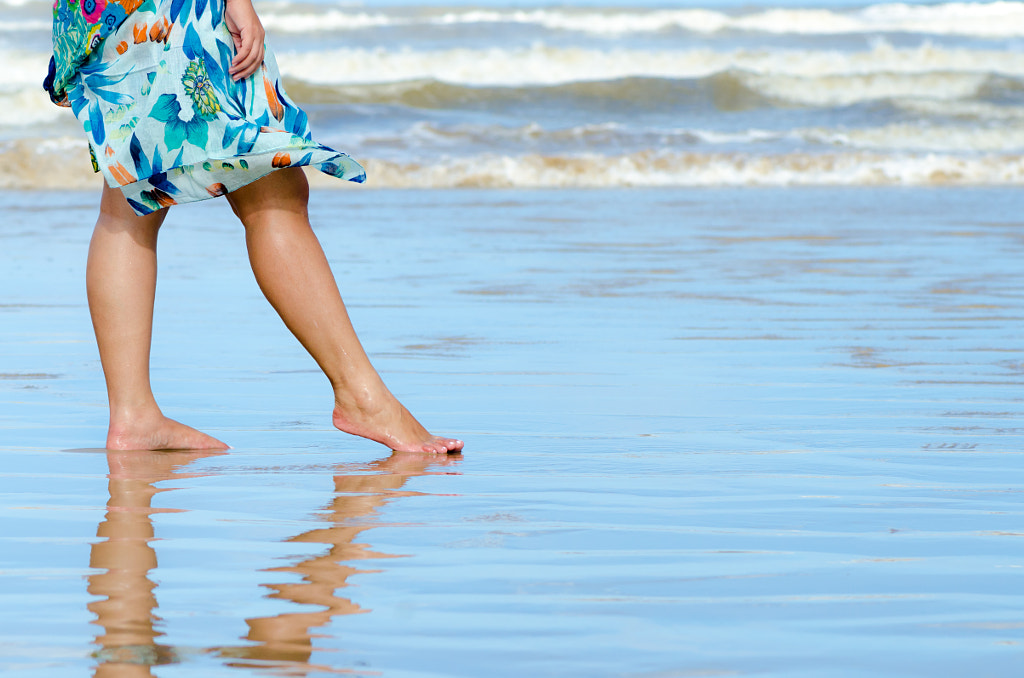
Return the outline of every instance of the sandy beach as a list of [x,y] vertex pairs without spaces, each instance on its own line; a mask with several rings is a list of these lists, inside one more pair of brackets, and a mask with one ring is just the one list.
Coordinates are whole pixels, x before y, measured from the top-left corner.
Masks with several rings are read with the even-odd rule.
[[241,231],[223,200],[173,210],[161,235],[153,385],[167,412],[232,444],[229,454],[108,454],[102,450],[106,400],[84,294],[84,262],[96,196],[86,192],[1,192],[0,339],[0,671],[10,678],[263,675],[482,676],[1017,676],[1024,647],[1021,352],[1024,293],[1019,189],[956,188],[315,191],[311,215],[368,351],[393,390],[433,429],[465,438],[466,452],[442,461],[398,455],[330,429],[330,388],[260,295],[246,264]]

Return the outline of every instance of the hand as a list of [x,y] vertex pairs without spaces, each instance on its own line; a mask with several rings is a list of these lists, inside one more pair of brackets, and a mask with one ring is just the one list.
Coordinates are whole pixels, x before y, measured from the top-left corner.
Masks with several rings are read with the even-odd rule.
[[259,69],[264,59],[264,43],[265,31],[259,18],[254,9],[250,0],[226,0],[225,21],[234,43],[236,53],[229,70],[229,74],[236,81],[249,77]]

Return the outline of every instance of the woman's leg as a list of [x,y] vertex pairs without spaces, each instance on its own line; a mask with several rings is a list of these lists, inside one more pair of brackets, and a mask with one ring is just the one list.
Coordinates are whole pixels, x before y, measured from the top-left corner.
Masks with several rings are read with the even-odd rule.
[[154,449],[227,449],[225,444],[205,434],[163,416],[150,387],[149,362],[157,268],[156,246],[158,231],[166,215],[166,209],[140,218],[131,209],[120,191],[104,185],[99,216],[90,245],[87,268],[87,287],[89,304],[108,392],[110,418],[106,447],[113,450]]
[[462,441],[431,435],[388,390],[367,357],[353,328],[324,253],[310,226],[307,213],[308,185],[301,169],[289,168],[274,172],[260,180],[228,194],[228,200],[245,227],[251,265],[262,291],[288,327],[317,362],[332,384],[335,396],[334,425],[341,430],[379,442],[394,450],[440,453],[462,449]]

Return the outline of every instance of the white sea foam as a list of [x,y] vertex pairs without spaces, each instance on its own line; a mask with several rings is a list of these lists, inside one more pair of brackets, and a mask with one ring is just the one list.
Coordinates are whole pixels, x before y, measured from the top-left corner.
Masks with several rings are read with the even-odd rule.
[[0,91],[0,127],[10,127],[15,126],[32,127],[57,120],[63,115],[70,115],[66,110],[54,105],[41,87],[37,85],[35,88],[8,92]]
[[[897,48],[880,41],[870,49],[859,52],[743,49],[725,52],[708,49],[676,50],[594,49],[537,45],[522,48],[454,49],[431,51],[346,49],[323,51],[278,53],[282,72],[290,77],[320,84],[386,83],[430,78],[454,84],[499,86],[548,85],[587,81],[604,81],[627,77],[700,78],[723,72],[735,71],[762,78],[751,81],[778,96],[813,99],[816,94],[797,91],[806,89],[794,78],[817,79],[833,77],[865,76],[863,80],[852,85],[867,92],[867,98],[878,98],[869,89],[874,86],[869,78],[895,78],[881,87],[882,96],[896,96],[901,82],[920,95],[925,88],[938,98],[959,98],[977,86],[977,80],[959,78],[959,74],[998,74],[1024,78],[1024,52],[943,48],[928,44],[912,48]],[[901,76],[931,74],[937,79],[926,82],[923,87]],[[807,82],[810,88],[830,87],[826,81]],[[792,80],[770,83],[765,77],[788,78]],[[835,87],[852,86],[849,81],[835,83]]]
[[50,31],[52,26],[50,21],[36,20],[28,20],[26,21],[0,21],[0,33],[7,32],[40,31]]
[[[896,96],[918,96],[941,99],[955,99],[968,96],[980,86],[980,76],[999,75],[1024,79],[1024,52],[942,47],[927,43],[911,48],[898,48],[880,40],[867,50],[854,51],[791,49],[744,49],[720,51],[705,48],[685,50],[600,49],[549,46],[541,43],[515,48],[417,50],[409,49],[350,49],[277,52],[282,73],[293,79],[325,85],[366,84],[429,80],[472,86],[527,86],[615,80],[627,77],[698,79],[725,72],[737,72],[747,85],[772,96],[808,103],[837,103]],[[19,49],[0,49],[0,62],[6,70],[0,91],[40,86],[50,54]]]
[[[402,151],[465,152],[483,148],[492,148],[499,144],[510,147],[529,148],[658,148],[706,145],[730,145],[761,144],[795,137],[789,132],[757,129],[728,132],[697,128],[634,128],[618,123],[587,124],[556,128],[547,128],[537,123],[514,126],[486,124],[466,124],[444,125],[424,121],[415,123],[403,129],[351,137],[353,144],[366,149],[384,148]],[[813,130],[815,142],[827,135],[828,130]]]
[[[901,33],[965,36],[988,38],[1024,36],[1024,2],[1002,0],[994,2],[958,2],[930,5],[895,3],[879,3],[860,9],[749,8],[727,12],[706,8],[668,9],[639,9],[561,8],[523,9],[471,7],[438,11],[427,8],[404,8],[385,11],[371,11],[355,7],[340,8],[338,2],[320,11],[311,10],[309,4],[298,7],[285,3],[258,4],[264,24],[272,30],[301,33],[321,31],[358,30],[390,26],[502,24],[535,25],[544,29],[602,35],[614,35],[681,30],[709,34],[730,30],[775,34],[814,35]],[[19,7],[47,4],[50,0],[0,0],[0,6]]]
[[365,159],[371,187],[572,187],[681,186],[966,185],[1024,185],[1024,158],[1004,155],[968,158],[937,154],[915,155],[894,155],[857,152],[821,155],[801,153],[767,156],[740,154],[714,154],[642,152],[614,157],[602,156],[483,156],[443,160],[426,164],[405,164]]
[[899,74],[886,73],[863,75],[830,75],[819,77],[805,77],[782,75],[741,74],[740,78],[746,86],[766,96],[794,103],[817,106],[844,106],[862,102],[883,99],[916,98],[935,99],[944,101],[974,97],[988,80],[985,74],[955,73],[938,73]]
[[292,11],[276,6],[263,13],[263,20],[269,29],[293,32],[352,30],[388,26],[496,24],[536,25],[545,29],[607,35],[660,32],[674,29],[702,33],[713,33],[730,30],[776,34],[821,35],[885,33],[908,33],[986,37],[1010,37],[1024,35],[1024,2],[999,1],[988,3],[957,2],[936,5],[878,4],[858,10],[800,9],[749,9],[735,14],[709,9],[660,9],[612,10],[557,8],[521,10],[469,8],[442,12],[414,11],[392,12],[342,11],[331,9],[324,12]]
[[951,3],[928,6],[916,6],[899,3],[876,4],[855,12],[837,12],[826,10],[774,9],[736,17],[724,27],[778,34],[831,34],[899,32],[938,35],[950,35],[988,37],[1008,37],[1024,35],[1024,2],[1001,2],[987,3]]
[[[340,97],[348,86],[351,101],[380,100],[382,92],[359,90],[380,83],[387,87],[419,86],[438,81],[460,87],[553,86],[576,82],[606,82],[633,76],[693,80],[729,74],[729,82],[713,86],[734,87],[737,82],[755,95],[788,104],[822,107],[846,106],[866,101],[889,100],[911,112],[992,119],[1018,120],[1022,114],[1017,106],[973,100],[994,86],[1015,89],[1024,76],[1024,52],[941,48],[928,44],[913,48],[897,48],[881,42],[870,49],[852,53],[806,50],[738,50],[727,52],[708,50],[599,50],[536,45],[515,49],[383,50],[344,50],[280,53],[281,71],[291,79],[314,86],[338,88]],[[47,54],[22,50],[0,50],[0,60],[8,73],[0,86],[4,106],[0,116],[1,125],[28,124],[52,114],[40,87],[46,72]],[[587,96],[615,96],[613,84]],[[463,95],[457,91],[432,95],[453,97],[454,106]],[[1000,83],[1001,76],[1012,80]]]
[[653,129],[634,129],[618,124],[592,124],[550,129],[535,123],[519,126],[468,124],[444,126],[421,121],[403,129],[385,133],[374,133],[351,139],[351,143],[372,155],[375,149],[431,155],[436,153],[469,154],[492,148],[547,149],[539,152],[551,154],[557,149],[584,149],[593,151],[621,153],[623,149],[672,149],[676,151],[729,147],[745,153],[769,153],[781,143],[790,147],[796,141],[806,148],[827,146],[892,153],[911,152],[931,152],[951,154],[1008,153],[1024,151],[1024,127],[931,124],[927,122],[901,123],[857,129],[816,127],[787,130],[752,129],[729,132],[697,128]]
[[[856,151],[816,154],[802,152],[761,155],[746,153],[689,153],[648,151],[612,156],[596,154],[574,155],[480,155],[464,157],[438,157],[424,163],[400,163],[369,157],[359,157],[367,168],[372,188],[405,187],[433,188],[454,187],[535,187],[780,186],[973,185],[1024,185],[1024,156],[997,153],[967,157],[938,153],[911,154]],[[35,138],[0,143],[0,188],[81,188],[97,186],[96,176],[89,170],[88,154],[81,139],[70,138],[46,142]],[[312,175],[317,185],[336,186],[341,182]]]
[[965,127],[919,123],[900,123],[875,128],[842,130],[816,129],[795,131],[794,135],[810,141],[831,145],[890,152],[911,151],[926,151],[942,153],[1018,153],[1024,150],[1024,127]]
[[8,92],[30,86],[40,89],[42,82],[46,75],[50,54],[37,52],[21,49],[0,49],[0,65],[3,69],[3,77],[0,81],[0,92]]

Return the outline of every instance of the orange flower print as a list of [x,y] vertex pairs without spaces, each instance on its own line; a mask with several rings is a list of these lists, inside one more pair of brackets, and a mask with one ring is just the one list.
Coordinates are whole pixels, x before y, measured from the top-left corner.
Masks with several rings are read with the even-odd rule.
[[161,42],[166,43],[168,39],[173,24],[168,21],[166,16],[154,23],[149,32],[149,39],[153,42]]
[[115,162],[108,167],[115,180],[122,186],[134,183],[137,179],[119,162]]
[[156,202],[161,208],[176,205],[177,203],[168,193],[158,188],[153,187],[152,191],[143,191],[142,195]]
[[118,54],[122,55],[128,50],[128,45],[127,41],[122,41],[116,46],[116,50]]
[[272,167],[277,168],[281,168],[290,166],[291,162],[289,153],[285,152],[278,152],[274,157],[272,161]]
[[126,15],[129,15],[137,9],[142,4],[143,0],[115,0],[117,4],[119,4],[124,8]]
[[275,86],[266,75],[266,69],[264,65],[264,83],[265,91],[271,113],[279,121],[283,120],[285,111],[283,106],[277,95]]
[[148,31],[148,27],[146,23],[139,24],[134,24],[133,31],[134,40],[135,44],[140,44],[146,42]]
[[212,197],[216,197],[224,195],[228,192],[226,186],[222,183],[214,183],[207,187],[207,191]]

